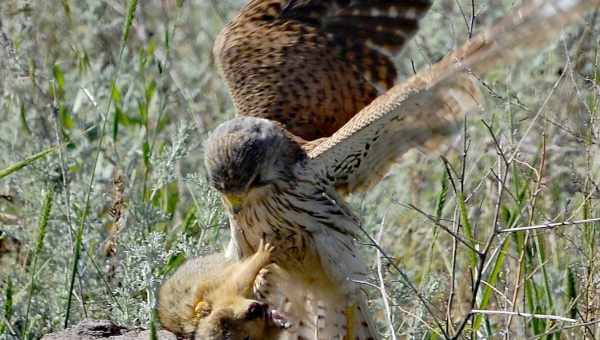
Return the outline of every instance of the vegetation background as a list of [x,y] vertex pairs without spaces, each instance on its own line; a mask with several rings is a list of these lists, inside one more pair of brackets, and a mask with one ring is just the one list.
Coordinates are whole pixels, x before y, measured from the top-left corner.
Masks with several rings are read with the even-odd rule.
[[[212,126],[235,115],[232,103],[214,65],[210,48],[217,33],[242,5],[243,0],[45,1],[3,0],[0,4],[0,284],[0,339],[36,338],[86,318],[108,318],[122,324],[154,327],[155,291],[161,280],[187,258],[221,249],[228,239],[228,227],[218,196],[208,187],[204,176],[202,143]],[[598,12],[556,37],[556,42],[532,58],[494,71],[480,78],[487,102],[482,113],[468,117],[464,129],[441,150],[447,162],[437,155],[414,151],[407,155],[376,190],[349,199],[372,236],[379,241],[389,257],[383,260],[370,246],[362,247],[373,266],[373,282],[365,286],[372,296],[375,315],[386,338],[434,339],[457,334],[461,337],[497,339],[600,339],[600,222],[600,149],[600,72]],[[397,61],[402,79],[436,61],[521,2],[507,0],[436,0],[420,31]],[[559,227],[515,231],[503,229],[567,221]]]

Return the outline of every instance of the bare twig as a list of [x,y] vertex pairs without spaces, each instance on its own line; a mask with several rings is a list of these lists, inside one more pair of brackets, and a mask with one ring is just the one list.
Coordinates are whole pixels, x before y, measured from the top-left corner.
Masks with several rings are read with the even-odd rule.
[[528,317],[542,319],[554,320],[566,322],[570,322],[574,323],[578,321],[577,320],[569,318],[553,315],[534,314],[518,312],[507,311],[489,310],[479,310],[475,309],[471,310],[471,314],[475,314],[498,315],[504,315],[508,316],[510,315],[515,316]]
[[[381,258],[381,253],[378,251],[376,258],[377,272],[380,283],[378,288],[381,294],[384,306],[385,314],[388,325],[390,332],[391,337],[393,340],[397,340],[393,324],[392,314],[386,291]],[[379,230],[377,236],[377,241],[381,242],[383,234],[385,222],[385,215],[381,222]]]
[[470,27],[469,22],[462,6],[460,2],[460,1],[455,0],[455,2],[462,16],[466,26],[469,31],[469,36],[467,37],[471,38],[470,31]]
[[421,214],[437,226],[449,234],[455,239],[466,247],[473,252],[478,254],[480,252],[476,248],[472,246],[469,242],[453,231],[447,226],[438,221],[437,221],[435,217],[427,213],[415,206],[409,203],[405,203],[397,202],[401,205],[414,210]]
[[498,230],[499,233],[510,233],[515,232],[535,230],[544,229],[553,229],[558,227],[567,226],[574,226],[587,223],[600,222],[600,218],[593,218],[591,219],[580,220],[572,221],[565,221],[553,223],[549,223],[536,225],[525,226],[523,227],[509,228]]
[[[452,264],[451,275],[450,292],[448,297],[446,314],[447,312],[447,318],[446,322],[447,326],[447,332],[451,335],[450,331],[454,332],[452,321],[453,320],[452,313],[454,302],[455,295],[456,273],[457,260],[458,250],[458,242],[457,238],[453,238],[452,253]],[[459,219],[459,210],[457,206],[454,210],[454,221],[453,225],[455,234],[459,233],[460,226]]]
[[491,284],[484,280],[481,282],[486,286],[493,290],[496,294],[502,297],[508,304],[512,306],[512,302],[508,299],[508,297],[498,289]]
[[470,40],[472,38],[475,24],[475,16],[476,18],[475,11],[475,0],[471,0],[471,18],[470,22],[468,36]]
[[[501,162],[498,162],[499,172],[502,173],[502,177],[498,181],[498,195],[495,204],[495,210],[492,224],[493,230],[486,241],[482,251],[477,253],[478,257],[477,269],[475,273],[475,278],[472,287],[472,291],[470,307],[473,311],[477,303],[477,297],[482,283],[486,259],[491,255],[490,251],[495,238],[499,235],[497,226],[500,214],[500,209],[504,191],[508,177],[508,172],[510,164],[510,159],[508,162],[504,152],[491,128],[487,129],[495,143],[498,156],[504,163],[504,171],[502,171]],[[453,339],[458,339],[461,335],[468,322],[472,319],[473,314],[469,312],[464,318],[458,327]],[[487,123],[485,127],[489,127]]]
[[371,236],[367,230],[360,226],[360,230],[371,243],[370,245],[376,248],[384,259],[393,267],[403,280],[405,285],[413,292],[433,319],[437,326],[443,334],[446,339],[450,338],[446,332],[439,319],[432,309],[432,304],[422,295],[411,281],[407,274],[398,266],[392,258],[388,256],[386,252],[382,249],[378,242]]
[[[516,158],[519,152],[521,147],[531,131],[534,126],[536,125],[537,121],[544,111],[547,105],[554,94],[556,90],[561,83],[565,76],[565,72],[563,72],[554,84],[552,88],[544,100],[544,101],[531,121],[517,145],[515,149],[509,159],[511,161]],[[568,67],[566,65],[562,67]]]
[[566,326],[558,327],[547,332],[529,338],[527,338],[532,340],[536,339],[540,339],[552,334],[562,331],[581,327],[586,327],[586,328],[593,325],[600,324],[600,319],[596,320],[595,320],[588,322],[579,323],[571,325]]

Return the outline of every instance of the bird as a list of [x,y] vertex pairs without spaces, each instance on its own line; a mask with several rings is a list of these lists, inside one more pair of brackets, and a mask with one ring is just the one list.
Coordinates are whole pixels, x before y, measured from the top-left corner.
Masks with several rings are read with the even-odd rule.
[[[398,149],[406,149],[430,135],[428,120],[414,121],[393,137],[383,130],[382,135],[372,134],[360,145],[338,145],[345,149],[335,150],[334,159],[329,159],[329,155],[314,158],[301,147],[281,125],[267,119],[254,117],[238,117],[219,126],[211,135],[206,146],[205,159],[211,185],[223,195],[230,222],[231,238],[227,252],[228,257],[242,259],[254,252],[261,237],[277,246],[272,257],[278,266],[274,276],[266,278],[276,289],[260,291],[257,297],[281,310],[295,325],[283,331],[286,335],[278,339],[379,339],[368,311],[368,297],[356,282],[368,282],[368,267],[358,251],[361,223],[335,187],[339,185],[349,187],[365,180],[371,175],[369,168],[377,169],[384,166],[387,159],[386,143],[399,144]],[[452,109],[462,111],[470,97]],[[390,120],[391,125],[400,125],[408,120],[398,118],[397,122]]]
[[[344,123],[320,124],[321,115],[304,109],[310,108],[309,101],[302,102],[313,84],[306,84],[308,91],[289,91],[283,96],[294,103],[303,102],[302,110],[295,110],[293,105],[260,105],[260,99],[277,104],[278,88],[266,72],[258,74],[256,79],[241,70],[259,71],[265,62],[283,74],[287,57],[313,71],[317,59],[327,60],[327,54],[286,54],[279,59],[266,56],[262,63],[252,57],[252,53],[261,54],[266,49],[258,47],[250,54],[238,54],[248,49],[254,39],[264,42],[259,36],[272,40],[273,36],[260,29],[263,20],[303,21],[326,36],[336,34],[326,30],[328,23],[336,23],[335,14],[353,6],[379,4],[386,1],[307,1],[285,2],[251,1],[218,40],[215,50],[230,88],[239,116],[221,124],[212,132],[205,144],[205,165],[210,183],[221,194],[230,220],[231,238],[227,251],[228,257],[242,259],[252,255],[263,238],[276,247],[272,257],[277,266],[266,277],[273,288],[257,292],[257,296],[288,315],[296,326],[282,331],[281,339],[379,339],[368,309],[368,297],[360,285],[368,278],[368,267],[358,251],[358,241],[363,233],[360,221],[343,198],[346,194],[366,190],[377,183],[395,161],[410,149],[451,135],[464,114],[479,111],[485,101],[476,80],[477,76],[502,63],[513,61],[530,54],[553,39],[562,27],[580,17],[581,13],[599,4],[599,0],[536,0],[529,2],[470,40],[443,59],[373,99]],[[231,38],[236,25],[257,28],[245,37]],[[353,82],[371,84],[362,73],[354,73]],[[347,99],[345,92],[337,88],[332,95]],[[307,112],[318,120],[313,122],[305,116]],[[368,36],[356,33],[356,40]]]
[[[397,74],[392,58],[397,55],[418,30],[420,21],[431,7],[431,0],[251,0],[219,34],[214,45],[215,60],[230,91],[239,116],[262,118],[277,124],[287,136],[305,150],[322,138],[329,137],[369,103],[394,85]],[[338,308],[328,307],[351,301],[350,292],[337,289],[337,283],[324,273],[318,255],[305,252],[313,246],[297,248],[298,256],[287,256],[293,262],[301,262],[298,266],[313,269],[308,272],[299,273],[294,266],[278,264],[268,275],[277,282],[276,289],[257,292],[264,299],[277,299],[285,302],[292,319],[304,319],[286,332],[300,338],[313,338],[316,330],[322,339],[348,338],[375,339],[373,324],[366,315],[366,303],[360,299],[360,306],[353,303]],[[242,177],[230,177],[219,182],[225,191],[249,181],[244,175],[253,173],[249,168],[238,173]],[[302,292],[295,301],[283,294],[287,289]],[[345,206],[342,220],[351,220],[354,225],[357,220]],[[295,152],[290,154],[289,164],[295,163]],[[311,284],[308,291],[298,282]],[[251,162],[240,162],[240,166],[249,166]],[[357,269],[360,273],[366,273],[366,268]],[[249,159],[256,159],[257,155],[249,155]],[[353,309],[361,309],[360,314]]]

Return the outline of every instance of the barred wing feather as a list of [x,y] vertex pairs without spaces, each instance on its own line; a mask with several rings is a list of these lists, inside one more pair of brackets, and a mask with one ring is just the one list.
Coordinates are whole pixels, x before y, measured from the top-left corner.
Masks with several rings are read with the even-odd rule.
[[555,39],[562,28],[581,17],[584,12],[598,6],[600,0],[534,0],[517,9],[493,26],[469,41],[438,63],[420,72],[405,82],[394,87],[363,109],[334,134],[311,147],[308,154],[317,167],[321,167],[328,177],[341,192],[351,192],[363,190],[375,183],[386,173],[389,166],[400,156],[412,147],[425,144],[433,138],[450,134],[464,113],[476,110],[484,103],[474,78],[470,75],[483,73],[499,65],[515,61],[531,54]]

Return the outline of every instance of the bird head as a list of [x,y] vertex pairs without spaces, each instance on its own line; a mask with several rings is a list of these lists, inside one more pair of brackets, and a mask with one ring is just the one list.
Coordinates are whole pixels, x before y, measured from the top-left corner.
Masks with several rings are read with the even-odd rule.
[[258,189],[267,187],[278,182],[282,184],[290,180],[292,176],[293,166],[307,156],[300,145],[294,140],[293,136],[278,124],[266,119],[251,117],[239,117],[223,123],[215,129],[206,142],[205,163],[211,185],[222,193],[227,206],[235,213],[241,211],[251,193]]

